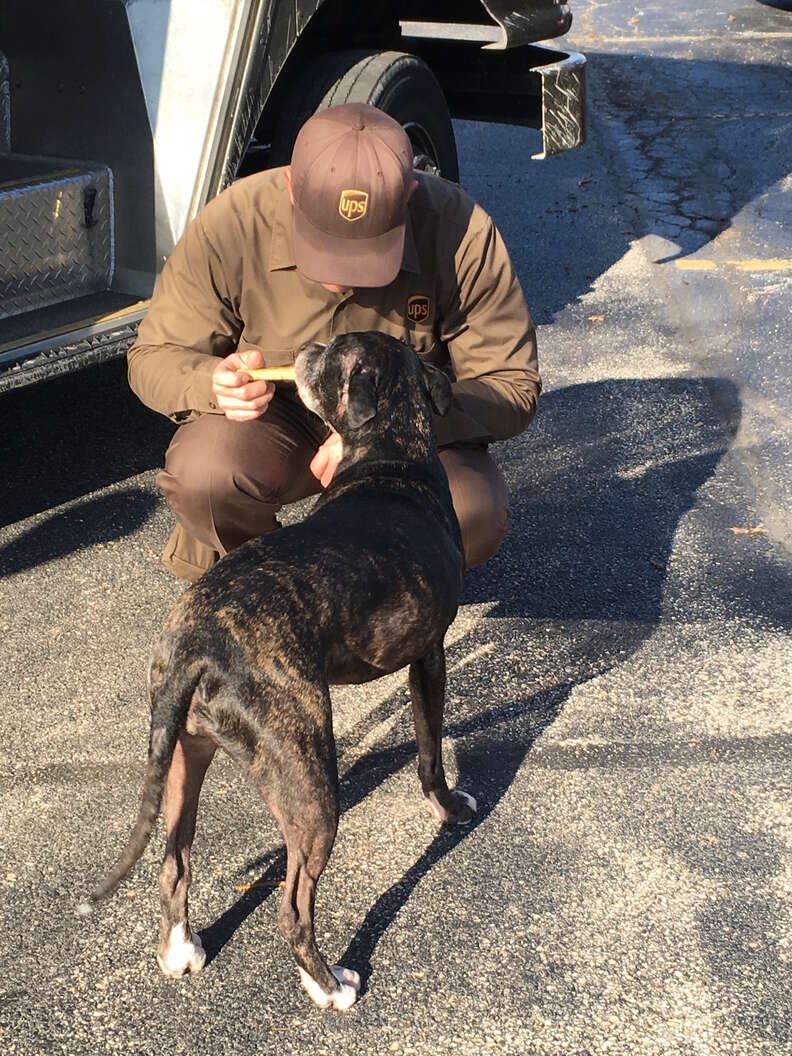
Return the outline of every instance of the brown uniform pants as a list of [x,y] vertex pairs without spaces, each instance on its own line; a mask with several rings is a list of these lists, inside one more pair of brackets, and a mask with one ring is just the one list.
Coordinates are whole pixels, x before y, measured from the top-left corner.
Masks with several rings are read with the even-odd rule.
[[[247,540],[278,528],[277,513],[284,505],[315,494],[323,490],[308,465],[327,434],[326,427],[295,398],[277,393],[262,417],[250,422],[233,422],[221,415],[204,415],[178,429],[167,451],[165,467],[157,476],[157,483],[179,522],[171,535],[162,558],[165,564],[176,576],[194,581],[222,555]],[[495,553],[506,534],[509,519],[508,490],[501,473],[485,447],[446,448],[440,452],[462,533],[468,568],[482,563]]]

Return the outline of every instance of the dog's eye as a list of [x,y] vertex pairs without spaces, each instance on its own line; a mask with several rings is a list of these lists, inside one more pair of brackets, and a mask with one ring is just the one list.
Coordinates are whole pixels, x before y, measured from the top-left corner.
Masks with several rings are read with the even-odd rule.
[[369,383],[376,387],[377,381],[377,371],[370,365],[356,363],[352,368],[348,376],[348,382],[359,379]]

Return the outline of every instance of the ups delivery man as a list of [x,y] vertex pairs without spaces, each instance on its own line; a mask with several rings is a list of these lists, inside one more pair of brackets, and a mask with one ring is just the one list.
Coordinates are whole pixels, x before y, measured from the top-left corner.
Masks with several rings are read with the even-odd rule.
[[342,456],[340,438],[302,405],[293,387],[249,378],[244,369],[291,364],[301,343],[352,331],[381,330],[411,344],[422,357],[452,376],[454,397],[450,414],[434,421],[436,439],[462,533],[468,568],[483,562],[497,550],[508,530],[508,489],[487,445],[522,433],[535,414],[540,388],[534,328],[505,246],[490,216],[455,184],[414,170],[410,141],[399,123],[373,107],[350,103],[311,116],[298,135],[289,167],[266,171],[237,181],[201,210],[170,255],[128,358],[130,386],[145,404],[179,423],[157,481],[178,520],[162,559],[177,576],[193,580],[230,549],[277,526],[281,506],[314,494],[329,483]]

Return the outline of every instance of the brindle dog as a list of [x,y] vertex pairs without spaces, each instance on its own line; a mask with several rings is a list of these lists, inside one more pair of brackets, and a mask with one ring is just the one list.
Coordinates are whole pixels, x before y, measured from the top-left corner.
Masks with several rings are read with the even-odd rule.
[[418,772],[426,802],[443,823],[469,822],[477,805],[467,793],[449,790],[442,765],[441,743],[445,685],[444,636],[457,611],[463,573],[461,537],[447,482],[432,436],[430,408],[446,414],[451,402],[451,385],[443,373],[423,364],[411,348],[384,334],[369,332],[336,336],[327,347],[313,342],[302,347],[296,359],[297,390],[305,404],[342,435],[344,456],[331,484],[305,521],[243,544],[216,564],[176,602],[153,653],[148,677],[152,712],[147,773],[138,820],[121,859],[91,897],[94,901],[113,892],[143,852],[153,830],[177,744],[183,770],[166,795],[167,846],[160,879],[162,923],[158,962],[167,975],[200,970],[206,956],[187,920],[190,857],[200,785],[216,748],[223,748],[246,770],[280,825],[287,851],[287,876],[277,922],[296,959],[303,985],[317,1004],[343,1009],[354,1003],[361,982],[354,970],[328,965],[316,945],[313,920],[316,885],[333,847],[339,815],[339,791],[329,685],[366,682],[407,666],[418,751]]

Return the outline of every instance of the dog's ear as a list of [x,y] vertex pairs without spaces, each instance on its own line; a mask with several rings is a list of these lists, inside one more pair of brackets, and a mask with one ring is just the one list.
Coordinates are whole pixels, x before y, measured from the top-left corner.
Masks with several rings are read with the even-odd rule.
[[422,360],[424,387],[432,407],[438,415],[443,416],[447,414],[451,408],[452,402],[452,389],[450,380],[445,373]]
[[357,428],[375,417],[377,412],[377,374],[372,368],[361,368],[351,374],[348,387],[347,418],[348,423],[351,428]]

